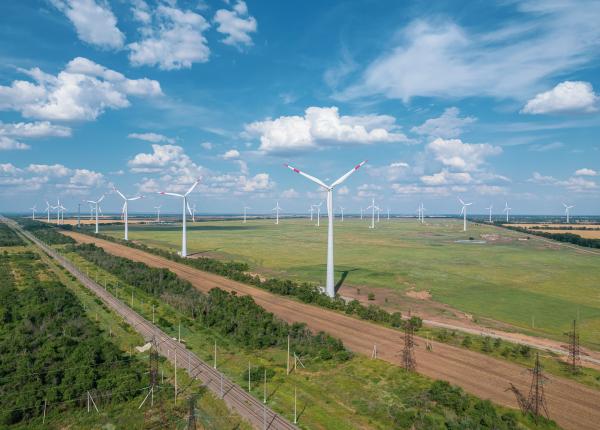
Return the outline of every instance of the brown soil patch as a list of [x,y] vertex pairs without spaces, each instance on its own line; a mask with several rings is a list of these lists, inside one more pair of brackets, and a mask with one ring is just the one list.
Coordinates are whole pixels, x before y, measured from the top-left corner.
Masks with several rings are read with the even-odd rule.
[[430,292],[425,290],[421,291],[416,291],[411,289],[411,290],[406,291],[405,294],[409,297],[414,298],[420,300],[430,300],[431,298],[431,294]]
[[[347,347],[357,353],[369,355],[376,343],[380,358],[400,366],[403,335],[400,331],[363,321],[338,313],[274,295],[266,291],[220,277],[141,251],[73,232],[67,232],[70,236],[81,242],[93,242],[112,254],[143,262],[151,266],[168,268],[182,278],[188,280],[197,289],[206,292],[216,287],[242,294],[251,295],[258,304],[287,322],[305,322],[312,331],[324,331],[342,340]],[[416,348],[417,368],[419,372],[436,379],[446,380],[483,399],[489,399],[499,404],[515,408],[517,404],[512,393],[506,391],[509,381],[525,392],[530,385],[530,378],[524,367],[475,352],[432,341],[433,351],[425,350],[426,341],[420,340]],[[564,378],[549,376],[549,382],[545,387],[548,408],[553,419],[566,429],[597,429],[600,421],[600,392]]]

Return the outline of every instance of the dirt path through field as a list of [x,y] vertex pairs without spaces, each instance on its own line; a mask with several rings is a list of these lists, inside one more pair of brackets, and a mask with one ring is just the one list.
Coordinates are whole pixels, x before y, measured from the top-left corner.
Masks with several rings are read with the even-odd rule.
[[[243,284],[122,245],[74,232],[66,232],[79,242],[93,243],[104,248],[108,253],[146,263],[151,266],[168,268],[182,278],[191,282],[195,288],[205,292],[215,287],[252,296],[258,304],[287,322],[304,322],[314,331],[321,330],[341,339],[350,350],[365,355],[370,355],[376,343],[379,358],[394,364],[400,365],[403,336],[401,332],[272,294],[266,291]],[[523,367],[474,352],[435,342],[431,352],[425,350],[425,340],[419,339],[416,347],[417,371],[432,378],[446,380],[481,398],[489,399],[499,404],[516,408],[517,404],[512,393],[505,391],[510,381],[526,393],[530,383],[530,376]],[[549,376],[549,383],[545,386],[548,408],[553,419],[566,429],[598,429],[600,421],[600,392],[566,379]]]

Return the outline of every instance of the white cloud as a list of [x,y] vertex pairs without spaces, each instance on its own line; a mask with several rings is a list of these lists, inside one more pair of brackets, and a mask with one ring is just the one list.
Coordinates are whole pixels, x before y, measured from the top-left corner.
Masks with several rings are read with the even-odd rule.
[[482,195],[503,195],[508,193],[508,191],[505,187],[494,185],[489,185],[481,184],[483,185],[478,185],[474,187],[476,193]]
[[410,172],[410,167],[408,163],[398,161],[400,162],[393,162],[388,165],[384,166],[372,166],[368,164],[366,166],[366,172],[370,175],[374,177],[382,177],[389,181],[396,181],[407,176]]
[[140,153],[134,156],[134,158],[128,162],[130,167],[165,167],[171,165],[179,167],[185,167],[193,164],[192,160],[185,154],[184,150],[181,146],[166,144],[167,145],[152,144],[153,153]]
[[393,117],[385,115],[345,116],[340,116],[337,107],[324,108],[320,107],[308,107],[304,116],[283,116],[273,120],[257,121],[245,126],[247,134],[260,136],[260,151],[269,152],[285,152],[305,150],[315,148],[322,144],[369,144],[385,142],[407,142],[408,140],[404,134],[397,131],[398,127]]
[[337,194],[341,196],[346,195],[347,195],[350,193],[350,189],[346,186],[343,186],[337,189]]
[[425,135],[437,138],[454,138],[460,136],[464,127],[476,121],[476,118],[472,117],[459,117],[460,110],[455,107],[451,107],[444,110],[443,114],[439,117],[426,120],[422,125],[413,127],[411,131],[420,135]]
[[534,172],[528,181],[539,185],[556,186],[564,188],[570,191],[580,193],[594,191],[599,188],[597,182],[578,176],[569,178],[565,180],[561,180],[550,176],[544,176],[538,172]]
[[227,160],[234,159],[241,157],[240,156],[240,154],[238,150],[232,149],[227,151],[220,157]]
[[299,197],[299,194],[293,187],[282,192],[281,195],[282,198],[293,199],[294,199]]
[[221,41],[226,44],[235,46],[246,45],[252,45],[252,39],[249,33],[256,32],[257,27],[257,23],[254,17],[248,15],[248,10],[245,1],[238,1],[233,8],[233,10],[220,9],[215,13],[214,20],[218,24],[217,31],[227,36]]
[[421,186],[416,184],[403,184],[395,183],[391,185],[392,191],[397,194],[402,195],[424,195],[445,196],[449,195],[451,191],[448,187]]
[[176,139],[165,136],[161,134],[153,133],[130,133],[127,138],[137,139],[149,142],[156,143],[175,143]]
[[261,192],[269,190],[274,187],[274,183],[270,179],[269,174],[265,173],[260,173],[251,178],[247,178],[246,176],[240,176],[238,182],[238,187],[244,192]]
[[140,31],[142,37],[140,41],[127,45],[130,50],[129,59],[132,65],[137,66],[145,65],[158,67],[163,70],[174,70],[191,67],[193,63],[202,63],[208,61],[210,55],[210,51],[203,33],[210,27],[203,16],[190,10],[186,11],[164,4],[160,5],[152,12],[145,2],[138,0],[134,9],[134,17],[143,24]]
[[19,173],[22,172],[22,169],[18,168],[11,163],[0,163],[0,174],[7,175],[14,175]]
[[598,110],[597,104],[600,99],[594,92],[591,84],[587,82],[577,81],[564,81],[548,91],[540,93],[526,103],[521,112],[532,114],[565,113],[573,113],[580,112],[587,113],[594,112]]
[[0,151],[7,150],[25,150],[30,149],[30,146],[9,137],[4,136],[0,136]]
[[438,138],[428,144],[427,149],[433,153],[436,159],[444,165],[454,169],[468,172],[478,170],[481,165],[485,163],[485,159],[489,156],[499,155],[502,151],[502,148],[486,144],[472,144],[464,143],[459,139],[444,139]]
[[575,175],[578,176],[597,176],[598,174],[598,172],[592,169],[586,168],[582,168],[575,171]]
[[371,198],[376,197],[380,194],[383,189],[382,187],[376,184],[362,184],[357,187],[357,191],[356,196],[359,198],[367,198],[367,197]]
[[210,142],[202,142],[201,144],[202,148],[203,148],[207,150],[212,150],[213,146],[214,145]]
[[69,183],[73,185],[79,186],[90,187],[96,187],[104,183],[104,177],[102,173],[97,172],[86,169],[75,169],[73,176],[70,178]]
[[17,123],[2,123],[0,120],[0,135],[15,137],[28,138],[55,137],[71,137],[71,128],[52,124],[47,121],[28,123],[21,122]]
[[429,20],[415,20],[403,29],[394,40],[394,44],[371,62],[362,75],[361,80],[341,93],[340,97],[350,98],[381,94],[387,97],[407,101],[416,96],[453,98],[490,96],[503,99],[508,98],[522,99],[540,89],[547,79],[586,64],[596,57],[600,43],[600,3],[591,1],[583,3],[531,0],[525,0],[520,2],[505,2],[503,14],[511,17],[498,25],[486,26],[484,31],[476,31],[462,27],[451,21]]
[[27,167],[27,171],[35,174],[42,175],[61,177],[68,176],[71,172],[71,170],[63,165],[59,164],[50,165],[42,164],[31,164]]
[[117,49],[123,46],[125,38],[124,34],[117,28],[117,20],[112,12],[108,3],[104,0],[50,0],[59,10],[65,14],[75,27],[79,38],[83,41],[104,48],[110,48]]
[[420,178],[423,183],[430,186],[436,186],[454,184],[466,184],[471,183],[473,179],[469,173],[465,172],[454,173],[445,169],[441,171],[432,175],[425,175]]
[[530,151],[539,152],[545,152],[555,150],[564,147],[564,144],[561,142],[550,142],[552,143],[542,144],[534,144],[529,147]]
[[42,72],[39,68],[21,71],[29,75],[36,83],[25,81],[13,81],[11,86],[0,86],[0,110],[13,110],[20,111],[23,116],[46,119],[65,120],[94,120],[107,109],[120,109],[130,106],[128,96],[154,96],[162,94],[160,84],[156,81],[145,78],[132,80],[119,73],[109,69],[82,57],[77,57],[68,63],[65,69],[56,76]]

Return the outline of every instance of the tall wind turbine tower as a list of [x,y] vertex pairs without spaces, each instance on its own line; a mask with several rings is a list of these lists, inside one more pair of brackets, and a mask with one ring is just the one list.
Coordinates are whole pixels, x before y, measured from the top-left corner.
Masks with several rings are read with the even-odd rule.
[[379,209],[375,204],[374,201],[374,197],[372,200],[372,204],[366,208],[367,210],[370,209],[372,210],[372,219],[371,226],[368,228],[374,229],[375,227],[375,211]]
[[473,204],[471,203],[466,203],[461,199],[460,198],[458,199],[462,206],[461,213],[463,216],[463,231],[467,231],[467,207]]
[[317,205],[313,205],[310,207],[315,208],[316,208],[317,212],[316,216],[317,220],[317,222],[316,226],[319,227],[320,227],[320,211],[322,204],[322,202],[321,202]]
[[47,222],[50,223],[50,211],[52,207],[51,206],[47,200],[46,202],[46,207],[45,211],[47,212]]
[[492,221],[492,211],[493,205],[490,205],[488,208],[484,208],[489,211],[489,217],[488,221],[491,225]]
[[391,209],[387,208],[387,219],[389,222],[390,218],[390,210]]
[[344,207],[340,206],[339,208],[341,213],[341,222],[345,221],[344,220]]
[[103,194],[97,201],[87,200],[87,202],[93,205],[94,205],[95,219],[95,234],[98,234],[99,230],[98,221],[98,213],[100,208],[99,207],[100,202],[104,199],[105,195]]
[[276,212],[276,223],[274,224],[278,225],[279,223],[279,214],[281,210],[281,207],[279,205],[278,200],[276,203],[276,207],[271,210]]
[[247,209],[250,209],[250,207],[246,206],[243,207],[244,212],[243,217],[243,221],[244,225],[246,223],[247,213]]
[[157,213],[157,221],[155,222],[160,223],[160,213],[161,205],[153,207],[156,209]]
[[426,209],[423,204],[422,202],[420,205],[420,221],[422,225],[424,222],[424,213]]
[[33,207],[29,208],[32,210],[32,220],[35,220],[36,205],[34,203]]
[[576,206],[572,205],[571,206],[564,204],[566,203],[562,203],[565,208],[566,219],[566,223],[569,224],[570,216],[570,209],[574,208]]
[[119,190],[114,187],[113,186],[113,191],[117,193],[124,201],[124,203],[122,209],[122,213],[124,217],[124,223],[125,227],[124,234],[124,240],[128,241],[128,202],[138,200],[144,197],[142,196],[137,196],[129,198],[122,194]]
[[182,198],[182,245],[180,253],[181,257],[187,257],[187,241],[186,220],[187,222],[186,209],[187,209],[191,216],[191,210],[188,203],[187,199],[189,194],[193,191],[200,181],[198,178],[191,186],[185,194],[181,194],[168,192],[158,192],[162,195],[167,195]]
[[317,178],[307,174],[293,167],[286,164],[286,167],[303,176],[322,187],[327,191],[328,232],[327,259],[326,292],[329,297],[335,297],[334,272],[334,265],[333,232],[333,224],[334,220],[333,211],[333,191],[336,186],[342,183],[351,175],[367,162],[365,160],[357,165],[351,170],[339,178],[330,185],[325,184],[324,182]]
[[505,208],[504,208],[503,212],[506,212],[506,221],[508,224],[509,220],[509,213],[511,209],[508,205],[507,201],[505,204]]

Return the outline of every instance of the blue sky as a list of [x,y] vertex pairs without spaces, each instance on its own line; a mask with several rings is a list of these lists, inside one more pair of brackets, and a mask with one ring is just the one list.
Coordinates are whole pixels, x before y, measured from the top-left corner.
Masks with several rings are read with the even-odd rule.
[[[600,203],[600,2],[533,0],[472,3],[460,9],[452,2],[343,1],[262,2],[178,0],[27,0],[0,4],[0,211],[23,210],[60,197],[70,211],[80,202],[111,190],[113,183],[127,195],[144,194],[147,198],[131,203],[130,211],[147,211],[161,203],[164,211],[175,211],[179,202],[156,195],[157,190],[184,191],[196,177],[202,179],[192,198],[200,212],[239,212],[245,203],[258,213],[270,210],[278,199],[287,212],[303,211],[323,198],[316,185],[284,168],[286,162],[326,181],[333,181],[365,158],[370,161],[336,190],[336,204],[355,212],[375,198],[380,206],[399,213],[413,213],[422,200],[430,213],[459,211],[457,197],[474,202],[473,212],[481,213],[491,204],[500,212],[507,200],[515,213],[563,213],[562,201],[576,205],[572,214],[598,214]],[[104,211],[117,211],[122,205],[114,194],[107,197]]]

